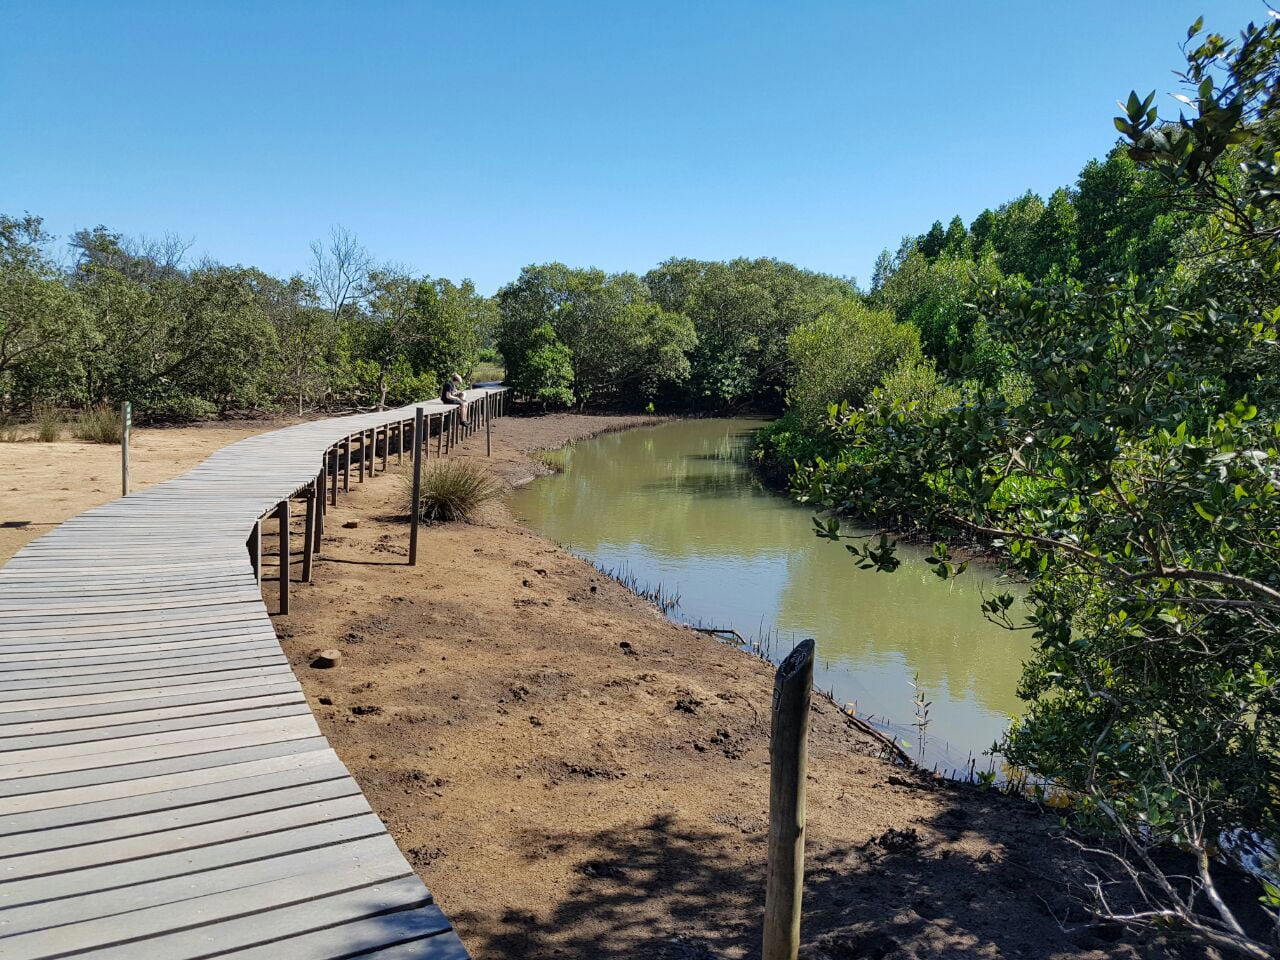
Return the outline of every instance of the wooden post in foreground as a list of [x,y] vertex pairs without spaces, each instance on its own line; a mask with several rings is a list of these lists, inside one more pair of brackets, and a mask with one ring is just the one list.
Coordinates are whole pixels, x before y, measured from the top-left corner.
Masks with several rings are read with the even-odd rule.
[[279,523],[279,613],[286,616],[289,612],[289,576],[290,560],[289,499],[285,498],[279,505],[277,509],[277,515]]
[[492,453],[491,420],[490,412],[491,402],[491,395],[486,395],[483,402],[485,411],[484,416],[486,439],[486,455],[491,457]]
[[[421,468],[423,444],[415,442],[413,450],[412,465],[411,515],[410,528],[410,537],[408,561],[409,565],[416,565],[417,557],[421,486]],[[414,429],[414,437],[418,438],[422,434],[423,420],[423,410],[420,406],[415,412]]]
[[131,405],[130,401],[124,401],[121,406],[122,444],[121,450],[122,482],[122,496],[127,496],[129,492],[130,480],[130,458],[129,453],[131,426]]
[[807,749],[814,657],[814,640],[806,639],[797,645],[778,667],[775,678],[770,749],[770,827],[762,960],[796,960],[800,942],[801,903],[803,890]]

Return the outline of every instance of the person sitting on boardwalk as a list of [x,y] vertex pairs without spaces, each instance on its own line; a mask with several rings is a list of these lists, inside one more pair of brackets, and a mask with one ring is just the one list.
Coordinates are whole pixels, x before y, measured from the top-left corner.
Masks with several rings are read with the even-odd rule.
[[445,382],[441,397],[443,403],[450,404],[457,404],[460,408],[461,422],[466,423],[468,419],[468,405],[465,400],[463,380],[459,374],[455,372],[450,379]]

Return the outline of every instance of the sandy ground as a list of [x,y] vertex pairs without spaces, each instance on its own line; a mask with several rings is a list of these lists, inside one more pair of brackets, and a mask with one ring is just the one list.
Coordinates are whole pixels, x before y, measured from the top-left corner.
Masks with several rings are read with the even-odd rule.
[[[329,515],[325,547],[312,584],[295,586],[292,615],[275,623],[324,731],[477,958],[733,958],[757,956],[766,849],[770,667],[728,645],[668,623],[653,607],[512,520],[503,504],[488,505],[474,523],[424,528],[417,568],[406,567],[407,528],[400,515],[401,481],[392,472],[354,488]],[[1115,930],[1086,928],[1058,882],[1062,849],[1050,836],[1054,820],[1023,801],[932,782],[882,759],[880,747],[825,702],[814,709],[809,780],[809,867],[804,926],[805,956],[819,960],[903,958],[1099,958],[1165,955],[1126,943]],[[492,469],[510,483],[542,470],[525,455],[621,424],[613,419],[559,415],[497,422]],[[345,654],[336,670],[310,667],[314,651],[331,646]],[[459,453],[484,459],[483,438],[473,438]]]
[[[120,496],[121,456],[120,447],[75,440],[64,440],[51,443],[28,442],[0,443],[0,564],[14,554],[19,548],[71,516]],[[227,422],[178,428],[135,428],[131,436],[130,457],[131,489],[139,489],[183,474],[218,449],[245,437],[294,422],[290,420]]]

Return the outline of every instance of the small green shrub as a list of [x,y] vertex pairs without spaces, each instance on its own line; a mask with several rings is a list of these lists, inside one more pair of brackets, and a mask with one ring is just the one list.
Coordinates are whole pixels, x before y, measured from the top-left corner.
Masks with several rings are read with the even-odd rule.
[[123,425],[119,410],[110,404],[102,403],[89,408],[82,413],[74,429],[74,434],[78,439],[107,444],[119,444],[123,438]]
[[[482,466],[474,462],[462,460],[446,460],[435,464],[424,471],[421,486],[420,519],[429,522],[445,522],[469,519],[475,510],[485,503],[500,497],[504,491],[503,485]],[[405,478],[403,494],[405,513],[412,513],[412,478]]]
[[45,443],[57,442],[62,437],[63,419],[60,409],[50,404],[37,404],[33,409],[33,421],[36,427],[36,436],[39,441]]

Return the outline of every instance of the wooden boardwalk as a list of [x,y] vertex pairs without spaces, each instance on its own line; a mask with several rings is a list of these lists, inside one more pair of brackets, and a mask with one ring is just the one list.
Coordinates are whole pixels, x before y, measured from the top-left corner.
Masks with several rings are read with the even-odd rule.
[[[428,457],[440,455],[461,428],[450,407],[422,404],[438,434],[412,437],[414,407],[303,424],[246,439],[220,450],[185,475],[81,514],[23,548],[0,572],[0,956],[6,960],[189,958],[448,960],[467,957],[465,948],[325,740],[278,643],[260,592],[261,517],[285,515],[290,498],[302,498],[308,520],[302,546],[304,578],[323,525],[325,500],[418,441],[427,443]],[[469,390],[475,424],[501,411],[502,389]]]

